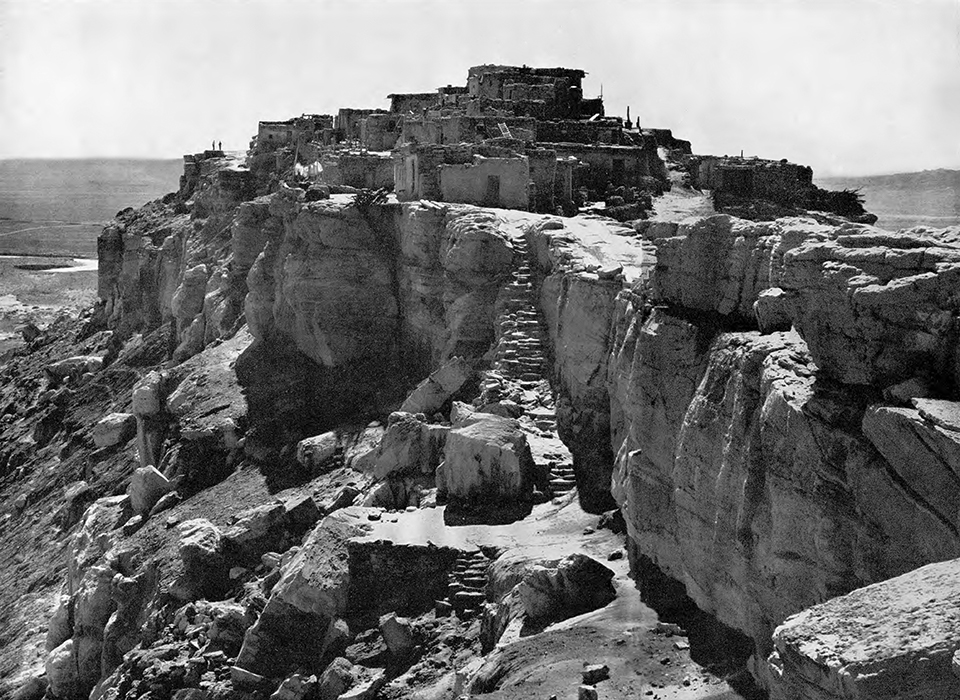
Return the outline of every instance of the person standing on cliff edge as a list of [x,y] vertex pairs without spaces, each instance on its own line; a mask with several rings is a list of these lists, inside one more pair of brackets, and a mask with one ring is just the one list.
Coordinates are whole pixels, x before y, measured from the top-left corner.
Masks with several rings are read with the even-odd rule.
[[220,151],[222,151],[222,141],[218,141],[218,146],[217,150]]

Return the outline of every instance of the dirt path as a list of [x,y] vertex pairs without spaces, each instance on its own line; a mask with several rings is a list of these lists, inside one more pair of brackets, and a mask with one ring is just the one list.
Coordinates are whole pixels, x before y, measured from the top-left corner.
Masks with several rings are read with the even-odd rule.
[[663,148],[659,148],[659,155],[666,165],[668,175],[671,185],[671,190],[654,199],[653,204],[654,210],[650,218],[657,221],[663,221],[676,222],[689,217],[700,216],[707,216],[717,213],[713,206],[710,191],[701,191],[692,189],[684,184],[687,174],[672,160],[670,152]]
[[650,218],[656,221],[663,221],[676,222],[690,217],[709,216],[717,213],[713,206],[709,192],[701,192],[680,186],[676,186],[670,191],[653,200],[654,210]]

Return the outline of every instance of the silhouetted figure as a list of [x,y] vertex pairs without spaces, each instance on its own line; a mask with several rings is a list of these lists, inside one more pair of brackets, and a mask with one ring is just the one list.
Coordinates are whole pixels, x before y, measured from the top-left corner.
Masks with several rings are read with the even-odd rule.
[[211,146],[211,150],[216,150],[216,142],[217,141],[213,140]]
[[217,150],[220,151],[222,151],[222,141],[218,141],[218,146]]

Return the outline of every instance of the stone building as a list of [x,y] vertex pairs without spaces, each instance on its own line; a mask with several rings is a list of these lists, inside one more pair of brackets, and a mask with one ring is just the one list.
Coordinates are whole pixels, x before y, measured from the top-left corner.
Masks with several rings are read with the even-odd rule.
[[402,117],[396,114],[377,114],[369,115],[360,121],[360,141],[363,147],[373,151],[388,151],[393,149],[398,140],[403,121]]
[[[582,81],[586,74],[582,69],[494,65],[490,64],[469,67],[465,85],[449,85],[430,91],[389,94],[390,110],[341,108],[335,118],[315,114],[284,122],[262,122],[257,141],[272,150],[287,145],[292,153],[279,149],[278,167],[292,158],[301,177],[322,179],[330,184],[393,189],[401,200],[429,199],[549,212],[575,212],[573,192],[585,190],[599,197],[610,186],[645,187],[651,178],[666,182],[664,167],[658,156],[658,138],[638,129],[625,128],[621,117],[605,117],[602,99],[584,99]],[[657,131],[662,141],[672,134]]]
[[410,113],[419,114],[438,105],[440,101],[440,97],[437,91],[432,92],[391,94],[387,96],[391,103],[390,112],[393,114],[403,114]]
[[812,187],[812,168],[783,160],[777,161],[755,158],[703,156],[694,156],[693,161],[696,166],[695,186],[705,189],[710,189],[739,197],[763,199],[774,201],[793,198],[801,191]]
[[386,110],[378,109],[367,109],[341,108],[338,112],[335,124],[337,135],[339,141],[361,141],[361,122],[370,115],[383,114],[387,114]]
[[651,142],[638,146],[598,144],[562,143],[539,143],[540,146],[554,150],[557,155],[576,158],[581,165],[574,172],[573,189],[585,188],[601,193],[610,185],[642,188],[645,182],[644,178],[650,177],[661,180],[666,178],[665,167],[657,152],[655,143]]

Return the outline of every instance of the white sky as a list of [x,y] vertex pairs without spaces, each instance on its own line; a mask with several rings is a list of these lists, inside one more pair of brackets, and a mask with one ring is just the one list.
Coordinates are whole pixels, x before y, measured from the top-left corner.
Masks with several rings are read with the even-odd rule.
[[645,126],[669,127],[700,153],[745,153],[812,164],[816,175],[857,175],[960,166],[960,0],[219,0],[0,0],[0,157],[175,157],[207,147],[212,139],[222,140],[226,149],[245,149],[259,119],[281,119],[304,113],[332,113],[339,107],[388,107],[387,93],[424,91],[448,84],[465,84],[467,67],[482,63],[579,67],[589,72],[584,91],[590,97],[603,90],[608,114],[624,114],[628,103]]

